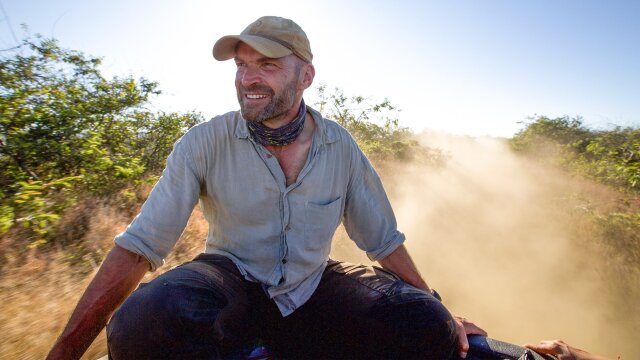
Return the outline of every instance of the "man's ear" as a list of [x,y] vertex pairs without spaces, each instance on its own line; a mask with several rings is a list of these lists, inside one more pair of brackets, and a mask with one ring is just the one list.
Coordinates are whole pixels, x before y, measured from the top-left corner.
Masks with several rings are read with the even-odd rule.
[[301,90],[305,90],[311,86],[313,82],[313,80],[315,76],[315,69],[313,65],[309,63],[305,63],[307,64],[304,64],[302,69],[302,73],[300,77],[300,83],[299,85]]

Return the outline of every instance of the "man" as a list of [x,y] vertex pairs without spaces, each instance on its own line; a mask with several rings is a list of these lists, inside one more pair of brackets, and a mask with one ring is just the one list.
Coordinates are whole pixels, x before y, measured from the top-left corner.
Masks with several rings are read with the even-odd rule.
[[[300,27],[291,20],[275,17],[262,17],[247,27],[240,36],[223,36],[212,49],[216,60],[234,59],[237,67],[235,84],[241,111],[228,113],[192,128],[175,146],[163,174],[137,217],[123,234],[116,237],[116,245],[81,299],[68,324],[50,354],[50,358],[77,358],[82,354],[118,305],[127,298],[111,320],[107,332],[110,355],[115,359],[172,358],[226,358],[256,337],[262,339],[277,355],[286,358],[421,358],[444,359],[467,352],[466,333],[486,334],[464,318],[453,318],[421,277],[406,250],[389,203],[378,176],[349,134],[342,128],[305,105],[301,95],[312,84],[315,73],[309,41]],[[210,226],[205,254],[144,284],[128,297],[148,269],[155,270],[177,241],[198,198]],[[385,269],[352,265],[328,259],[331,239],[341,219],[352,239]]]

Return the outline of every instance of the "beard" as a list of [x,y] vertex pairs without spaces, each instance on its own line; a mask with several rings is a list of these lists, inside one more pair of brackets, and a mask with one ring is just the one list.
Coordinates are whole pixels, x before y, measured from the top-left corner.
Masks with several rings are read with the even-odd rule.
[[[243,118],[248,121],[261,123],[267,120],[277,118],[286,115],[294,105],[296,93],[295,89],[298,79],[294,78],[283,86],[283,91],[277,95],[271,87],[266,85],[256,84],[247,87],[239,86],[237,90],[238,101],[240,105]],[[251,106],[247,106],[243,100],[245,92],[259,92],[269,94],[269,103],[262,107]]]

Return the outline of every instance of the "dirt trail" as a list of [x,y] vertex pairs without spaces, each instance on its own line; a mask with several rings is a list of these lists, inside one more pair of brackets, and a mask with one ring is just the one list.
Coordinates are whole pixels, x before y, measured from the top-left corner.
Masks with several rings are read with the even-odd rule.
[[[624,359],[640,356],[640,348],[636,343],[637,332],[628,334],[628,323],[623,326],[612,319],[625,316],[614,312],[602,293],[604,280],[599,267],[605,259],[599,259],[591,247],[576,243],[572,211],[581,211],[572,198],[578,187],[596,197],[606,198],[606,190],[571,179],[564,175],[532,164],[512,153],[503,142],[495,139],[476,139],[431,135],[422,139],[430,146],[439,148],[452,155],[449,164],[441,170],[413,166],[383,170],[382,176],[391,198],[401,230],[407,235],[407,244],[426,280],[439,291],[448,307],[455,313],[474,320],[489,332],[492,337],[519,344],[552,338],[559,338],[594,352],[612,356],[622,354]],[[367,260],[341,232],[338,236],[332,256],[353,261]]]

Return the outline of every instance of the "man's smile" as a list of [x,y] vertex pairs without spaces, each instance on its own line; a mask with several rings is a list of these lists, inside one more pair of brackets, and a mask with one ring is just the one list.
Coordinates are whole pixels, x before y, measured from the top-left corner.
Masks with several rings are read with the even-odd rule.
[[252,100],[268,98],[267,97],[270,95],[264,94],[245,94],[245,97]]

